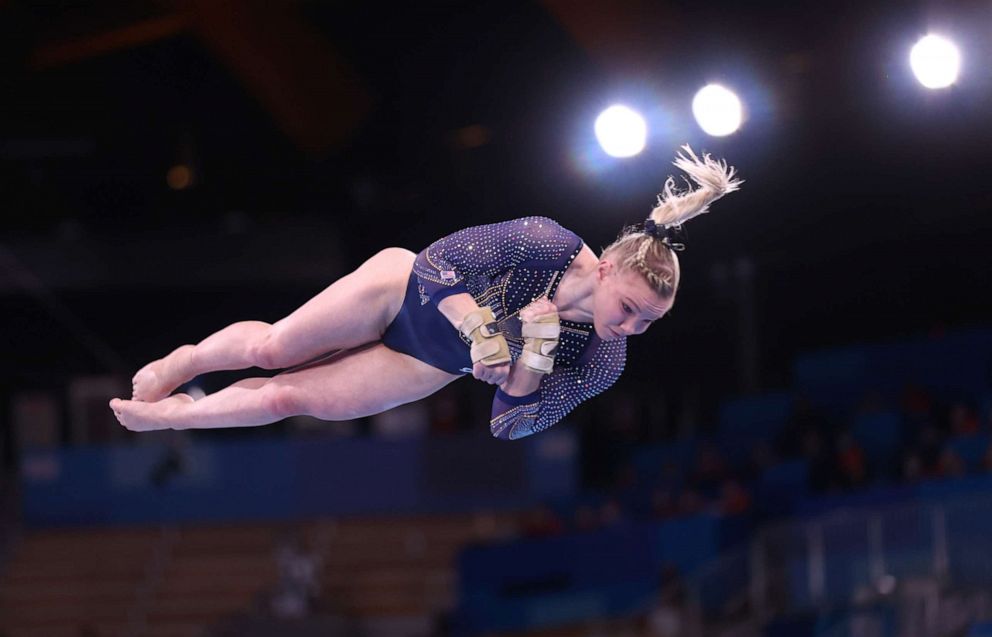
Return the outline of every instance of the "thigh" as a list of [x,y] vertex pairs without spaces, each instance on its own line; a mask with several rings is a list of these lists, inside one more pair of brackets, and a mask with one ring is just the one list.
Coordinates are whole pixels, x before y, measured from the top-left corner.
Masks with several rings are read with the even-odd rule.
[[412,357],[389,349],[380,343],[373,343],[353,350],[343,351],[317,361],[274,376],[269,383],[290,387],[309,415],[326,420],[345,420],[376,414],[394,407],[429,396],[459,377],[435,368]]
[[336,281],[288,316],[273,324],[271,338],[275,341],[272,345],[288,360],[305,360],[333,350],[350,349],[379,340],[401,307],[416,254],[400,248],[389,248],[376,254],[353,272]]

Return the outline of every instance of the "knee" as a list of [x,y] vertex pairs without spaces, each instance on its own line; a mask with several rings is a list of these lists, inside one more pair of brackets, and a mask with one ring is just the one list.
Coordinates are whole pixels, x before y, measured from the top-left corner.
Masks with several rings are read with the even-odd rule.
[[251,358],[254,365],[263,369],[279,369],[292,364],[292,362],[287,362],[287,358],[284,353],[285,349],[280,341],[277,329],[270,325],[251,343]]
[[309,402],[303,392],[295,387],[278,383],[269,382],[260,389],[262,393],[262,405],[267,414],[276,419],[280,419],[299,415],[310,414]]

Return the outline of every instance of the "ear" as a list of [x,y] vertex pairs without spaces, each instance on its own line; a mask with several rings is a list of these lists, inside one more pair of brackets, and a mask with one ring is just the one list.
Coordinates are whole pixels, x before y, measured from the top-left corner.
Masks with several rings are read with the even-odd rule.
[[608,275],[612,273],[614,267],[611,261],[605,259],[601,259],[597,266],[597,280],[600,281],[604,280]]

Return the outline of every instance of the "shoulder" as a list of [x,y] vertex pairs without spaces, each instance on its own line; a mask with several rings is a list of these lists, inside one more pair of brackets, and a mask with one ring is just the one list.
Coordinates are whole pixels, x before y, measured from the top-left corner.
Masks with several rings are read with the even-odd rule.
[[504,222],[513,229],[513,233],[517,238],[534,242],[536,247],[557,247],[570,250],[585,243],[576,233],[565,227],[555,220],[546,216],[528,216]]

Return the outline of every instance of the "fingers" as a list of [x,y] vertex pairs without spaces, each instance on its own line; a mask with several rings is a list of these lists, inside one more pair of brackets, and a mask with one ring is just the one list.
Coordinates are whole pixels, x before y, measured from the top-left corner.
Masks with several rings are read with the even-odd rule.
[[503,364],[491,366],[487,366],[480,362],[473,364],[473,376],[477,379],[490,384],[501,385],[507,380],[510,369],[510,364]]
[[557,312],[557,306],[546,298],[541,298],[532,302],[520,311],[520,319],[523,321],[532,321],[540,316]]

